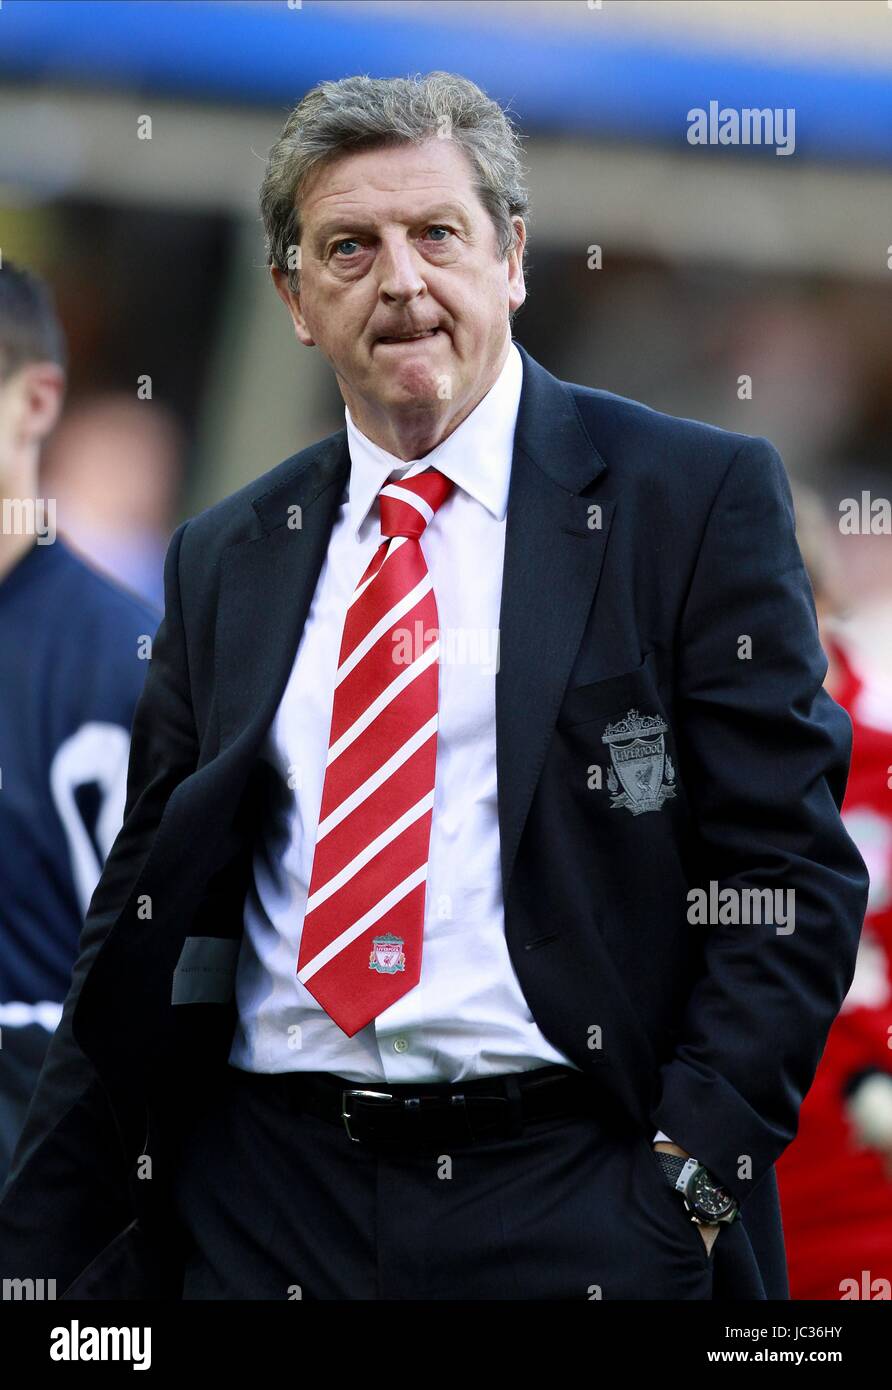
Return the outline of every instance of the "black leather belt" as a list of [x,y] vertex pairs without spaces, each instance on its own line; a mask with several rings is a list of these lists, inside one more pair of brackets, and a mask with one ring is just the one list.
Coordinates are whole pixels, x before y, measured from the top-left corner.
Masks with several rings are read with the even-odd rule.
[[276,1090],[290,1105],[342,1128],[354,1143],[402,1149],[464,1144],[517,1136],[529,1123],[590,1112],[594,1103],[591,1082],[581,1073],[555,1065],[524,1072],[480,1078],[461,1083],[403,1084],[359,1084],[329,1073],[296,1072],[272,1074],[239,1073],[253,1084]]

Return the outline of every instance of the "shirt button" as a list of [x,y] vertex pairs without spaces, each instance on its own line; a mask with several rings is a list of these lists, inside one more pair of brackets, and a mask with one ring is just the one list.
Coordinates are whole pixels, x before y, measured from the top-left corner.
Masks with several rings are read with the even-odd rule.
[[409,1046],[408,1040],[404,1038],[396,1038],[393,1043],[393,1049],[398,1053],[403,1053],[407,1051]]

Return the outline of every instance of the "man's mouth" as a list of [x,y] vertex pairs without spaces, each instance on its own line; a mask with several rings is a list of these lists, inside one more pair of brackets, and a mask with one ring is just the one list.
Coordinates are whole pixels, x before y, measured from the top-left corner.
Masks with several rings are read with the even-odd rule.
[[390,344],[395,344],[415,342],[436,336],[441,330],[435,327],[424,331],[391,336],[384,336],[377,339],[377,343]]

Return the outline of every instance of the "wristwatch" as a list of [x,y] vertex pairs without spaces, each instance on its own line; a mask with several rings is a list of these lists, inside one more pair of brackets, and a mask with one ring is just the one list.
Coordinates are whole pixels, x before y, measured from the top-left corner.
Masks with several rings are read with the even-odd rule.
[[698,1160],[656,1150],[656,1156],[659,1160],[665,1176],[673,1188],[680,1193],[692,1220],[698,1224],[731,1224],[740,1217],[740,1204]]

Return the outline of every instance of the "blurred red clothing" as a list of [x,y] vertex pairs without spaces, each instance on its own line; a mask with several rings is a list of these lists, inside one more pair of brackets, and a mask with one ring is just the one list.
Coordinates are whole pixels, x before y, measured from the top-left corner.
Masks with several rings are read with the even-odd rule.
[[792,1299],[840,1299],[842,1281],[853,1279],[868,1288],[874,1279],[892,1280],[892,1152],[886,1156],[861,1144],[848,1115],[844,1089],[854,1076],[874,1068],[892,1076],[892,795],[892,710],[870,710],[872,695],[837,642],[824,642],[839,663],[843,679],[834,699],[848,710],[853,723],[853,753],[842,816],[867,865],[872,883],[853,985],[832,1028],[813,1084],[802,1107],[798,1135],[776,1163]]

